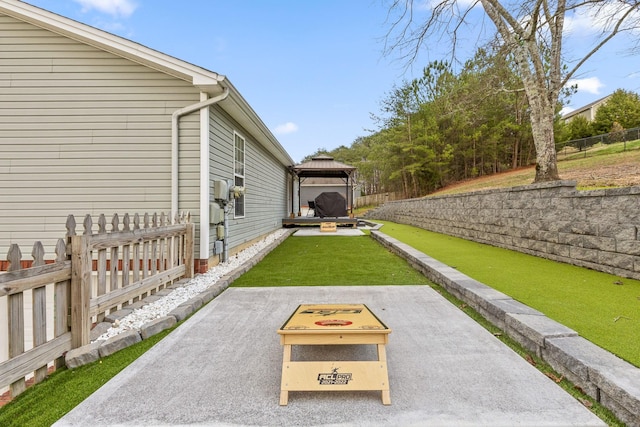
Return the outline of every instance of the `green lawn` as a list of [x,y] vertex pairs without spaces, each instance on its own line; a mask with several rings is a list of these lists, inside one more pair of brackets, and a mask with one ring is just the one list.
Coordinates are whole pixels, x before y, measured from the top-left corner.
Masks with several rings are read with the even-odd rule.
[[160,333],[96,362],[74,369],[63,368],[53,373],[43,382],[29,388],[10,403],[0,409],[0,426],[5,427],[13,426],[18,427],[27,426],[32,427],[49,426],[58,420],[145,352],[176,327]]
[[409,245],[479,281],[510,296],[519,301],[542,312],[549,317],[573,329],[582,336],[633,364],[640,367],[640,340],[637,335],[640,328],[640,281],[620,277],[499,248],[428,231],[410,226],[381,221],[385,224],[381,231]]
[[290,236],[259,263],[259,268],[253,268],[233,282],[232,286],[240,287],[263,286],[320,286],[343,285],[402,285],[429,284],[428,280],[409,265],[405,260],[386,250],[381,250],[381,246],[369,236],[308,236],[302,237]]

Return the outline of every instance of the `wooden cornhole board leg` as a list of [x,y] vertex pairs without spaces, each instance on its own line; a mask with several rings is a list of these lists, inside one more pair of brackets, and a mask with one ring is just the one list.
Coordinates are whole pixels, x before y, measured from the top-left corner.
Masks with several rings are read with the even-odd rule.
[[284,349],[282,371],[281,386],[280,403],[278,403],[282,406],[286,406],[288,403],[288,397],[289,391],[285,389],[285,371],[287,367],[288,363],[290,363],[291,359],[291,345],[284,345]]
[[309,361],[301,362],[291,361],[291,345],[284,345],[280,401],[280,405],[284,406],[288,404],[288,397],[289,391],[363,391],[367,390],[382,391],[382,404],[391,405],[385,345],[377,344],[378,361]]
[[377,344],[378,352],[378,359],[380,364],[384,365],[385,375],[385,379],[384,384],[385,388],[382,389],[382,401],[384,405],[391,405],[388,377],[387,366],[386,350],[384,344]]

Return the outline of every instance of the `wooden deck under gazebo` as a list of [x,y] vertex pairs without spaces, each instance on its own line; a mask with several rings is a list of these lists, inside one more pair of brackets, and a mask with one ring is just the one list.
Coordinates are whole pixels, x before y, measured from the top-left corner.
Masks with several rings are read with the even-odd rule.
[[357,227],[358,219],[350,217],[310,217],[297,216],[290,218],[282,218],[282,225],[285,227],[314,226],[319,226],[323,223],[330,222],[335,222],[336,226],[340,226]]

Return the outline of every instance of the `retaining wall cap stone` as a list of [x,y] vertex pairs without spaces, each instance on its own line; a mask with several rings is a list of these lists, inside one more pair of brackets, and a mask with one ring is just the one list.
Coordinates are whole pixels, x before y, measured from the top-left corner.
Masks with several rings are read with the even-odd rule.
[[578,337],[577,332],[545,316],[538,315],[511,313],[507,313],[505,317],[505,323],[507,327],[512,329],[529,338],[541,347],[544,346],[546,340],[551,338],[564,337]]
[[99,348],[102,342],[96,342],[68,351],[65,356],[65,363],[68,369],[73,369],[82,366],[86,364],[94,362],[100,359]]
[[90,332],[90,341],[94,341],[103,334],[110,328],[112,327],[112,322],[100,322],[93,327]]
[[150,303],[143,301],[145,300],[140,300],[142,301],[137,301],[127,306],[126,307],[132,310],[135,310],[143,307],[149,304]]
[[166,329],[173,327],[177,322],[176,318],[173,316],[164,316],[153,320],[143,325],[140,329],[140,334],[142,339],[146,339]]
[[134,344],[141,341],[141,337],[138,331],[130,330],[125,332],[121,333],[102,342],[99,348],[100,354],[101,357],[105,357]]
[[183,304],[175,308],[170,312],[167,315],[175,317],[178,322],[183,320],[193,313],[194,312],[193,307],[189,304],[185,305]]
[[112,323],[123,318],[132,313],[133,309],[128,307],[126,307],[109,314],[105,316],[104,320],[107,322]]
[[543,313],[528,306],[518,301],[511,298],[505,299],[496,299],[488,301],[489,305],[494,306],[498,310],[502,311],[506,314],[518,314],[534,316],[544,316]]

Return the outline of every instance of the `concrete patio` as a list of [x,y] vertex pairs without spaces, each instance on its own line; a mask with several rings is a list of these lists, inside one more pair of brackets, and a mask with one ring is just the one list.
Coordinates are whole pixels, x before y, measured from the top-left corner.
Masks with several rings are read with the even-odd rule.
[[[315,287],[229,288],[54,425],[59,426],[85,425],[100,426],[112,425],[311,426],[337,425],[352,426],[444,425],[527,426],[587,426],[605,425],[599,418],[428,286],[379,286],[375,287]],[[277,330],[300,303],[365,303],[392,331],[387,350],[392,405],[381,404],[380,392],[290,392],[288,407],[278,405],[282,356]],[[371,359],[376,349],[362,346],[321,346],[317,347],[294,347],[294,359]]]

